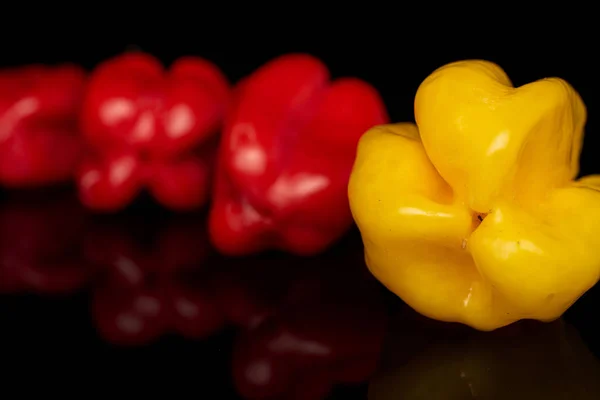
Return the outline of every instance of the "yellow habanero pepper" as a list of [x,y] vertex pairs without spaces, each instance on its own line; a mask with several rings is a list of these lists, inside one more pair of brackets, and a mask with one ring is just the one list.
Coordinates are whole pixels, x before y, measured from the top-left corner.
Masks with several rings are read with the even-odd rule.
[[351,211],[364,239],[366,264],[374,275],[415,310],[430,318],[466,324],[480,330],[493,330],[521,319],[555,320],[599,280],[600,274],[600,175],[576,180],[587,110],[581,98],[567,82],[556,78],[545,79],[515,88],[503,70],[492,62],[471,60],[448,64],[432,73],[419,87],[414,102],[416,124],[402,123],[374,127],[361,137],[348,189]]

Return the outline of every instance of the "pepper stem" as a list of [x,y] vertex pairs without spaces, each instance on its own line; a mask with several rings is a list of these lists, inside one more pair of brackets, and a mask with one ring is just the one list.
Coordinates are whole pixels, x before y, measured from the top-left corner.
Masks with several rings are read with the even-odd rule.
[[483,221],[488,214],[486,213],[474,213],[473,216],[473,230],[477,229],[477,228]]

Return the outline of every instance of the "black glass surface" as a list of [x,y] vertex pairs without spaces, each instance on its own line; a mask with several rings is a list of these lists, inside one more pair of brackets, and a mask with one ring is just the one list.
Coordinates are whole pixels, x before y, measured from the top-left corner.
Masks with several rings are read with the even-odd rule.
[[[72,189],[64,188],[40,191],[3,192],[0,207],[0,352],[6,360],[27,361],[48,369],[46,375],[59,371],[70,376],[83,368],[87,379],[117,390],[152,390],[162,383],[170,392],[183,391],[204,398],[263,399],[366,399],[443,399],[485,398],[596,399],[600,394],[600,344],[594,323],[599,292],[592,288],[561,320],[547,324],[524,321],[490,333],[477,332],[463,326],[432,321],[416,314],[371,277],[364,263],[360,238],[355,230],[322,256],[302,258],[276,253],[240,258],[225,258],[212,250],[205,232],[205,214],[172,214],[143,199],[117,215],[90,214],[80,206]],[[74,381],[66,380],[61,390],[77,390]]]

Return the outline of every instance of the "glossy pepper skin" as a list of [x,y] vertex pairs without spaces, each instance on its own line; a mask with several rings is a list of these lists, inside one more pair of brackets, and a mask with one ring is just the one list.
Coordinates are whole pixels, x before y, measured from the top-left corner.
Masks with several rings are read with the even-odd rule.
[[491,62],[473,60],[449,64],[437,70],[422,83],[417,92],[414,106],[417,125],[402,123],[373,128],[361,138],[349,187],[351,210],[364,239],[367,264],[376,277],[417,311],[434,319],[464,323],[480,330],[492,330],[521,319],[555,320],[598,280],[600,271],[600,175],[577,179],[586,113],[582,99],[567,82],[556,78],[545,79],[515,88],[501,68]]
[[316,254],[324,250],[340,237],[353,224],[348,204],[346,189],[359,137],[368,127],[388,121],[386,111],[378,92],[370,85],[358,79],[346,78],[330,81],[328,70],[322,62],[309,55],[291,54],[272,60],[248,77],[239,85],[232,110],[225,123],[217,169],[215,190],[209,223],[211,240],[221,252],[231,255],[244,255],[274,248],[302,255]]
[[84,100],[81,121],[82,130],[90,146],[90,151],[79,171],[78,181],[81,200],[90,208],[102,211],[116,211],[128,205],[142,189],[148,189],[161,205],[177,210],[187,210],[203,206],[208,199],[218,131],[228,106],[230,90],[228,81],[215,65],[200,58],[184,57],[177,60],[167,72],[154,57],[142,53],[132,53],[119,56],[102,64],[92,73],[90,85]]
[[0,71],[0,185],[13,188],[46,186],[64,183],[73,179],[82,148],[82,142],[78,127],[78,117],[86,79],[85,72],[77,66],[65,64],[57,66],[47,66],[33,65]]

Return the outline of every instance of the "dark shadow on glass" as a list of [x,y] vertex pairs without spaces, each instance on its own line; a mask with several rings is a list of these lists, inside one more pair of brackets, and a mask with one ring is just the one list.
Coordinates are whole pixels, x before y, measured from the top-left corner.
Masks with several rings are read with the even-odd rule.
[[410,310],[405,310],[394,318],[387,342],[383,352],[384,358],[381,368],[370,383],[369,400],[406,399],[570,399],[600,399],[600,363],[588,349],[572,326],[561,320],[546,324],[530,321],[522,321],[508,327],[492,332],[478,332],[465,327],[440,323],[420,317]]
[[228,319],[240,327],[234,343],[232,373],[237,390],[244,398],[261,399],[283,398],[314,399],[326,398],[336,384],[356,385],[366,381],[372,376],[378,363],[387,323],[387,316],[380,286],[369,274],[364,264],[361,247],[357,242],[350,247],[349,239],[343,246],[319,257],[301,258],[279,255],[264,256],[241,260],[231,260],[216,286],[223,297],[221,301]]
[[70,294],[83,288],[91,280],[90,271],[86,268],[82,252],[82,235],[86,226],[87,216],[74,194],[70,191],[62,189],[47,191],[24,191],[3,193],[0,205],[0,294],[18,294],[29,293],[52,294]]
[[219,331],[226,324],[216,304],[211,285],[211,252],[205,230],[205,218],[201,215],[172,215],[168,217],[136,214],[98,217],[88,227],[84,241],[84,252],[88,267],[96,271],[96,279],[92,288],[92,313],[98,332],[108,342],[119,345],[147,345],[167,334],[173,334],[192,339],[203,339]]
[[[355,230],[326,253],[313,257],[296,257],[280,253],[270,253],[251,257],[229,258],[219,255],[211,247],[207,236],[205,212],[178,214],[160,208],[146,198],[117,214],[92,213],[83,209],[71,189],[46,191],[3,192],[0,196],[0,301],[0,307],[14,316],[5,320],[14,332],[13,343],[21,334],[23,320],[37,329],[35,343],[61,343],[56,350],[62,354],[71,348],[85,349],[91,359],[102,354],[118,371],[134,368],[153,368],[162,371],[177,367],[143,361],[155,354],[168,354],[173,359],[186,356],[182,352],[193,351],[198,370],[223,368],[210,372],[226,383],[225,393],[235,392],[243,399],[363,399],[366,394],[366,384],[378,367],[387,326],[388,313],[382,287],[366,269],[360,237]],[[16,346],[22,351],[32,348],[28,341]]]

